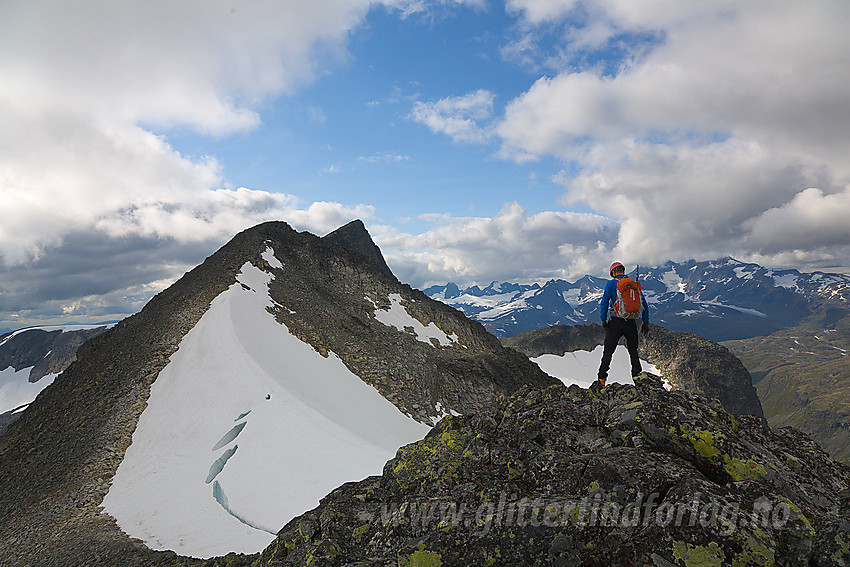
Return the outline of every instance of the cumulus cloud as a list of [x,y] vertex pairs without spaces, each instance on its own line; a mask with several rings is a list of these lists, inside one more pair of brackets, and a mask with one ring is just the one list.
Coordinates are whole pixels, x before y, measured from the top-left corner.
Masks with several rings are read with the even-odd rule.
[[493,115],[493,107],[495,96],[492,92],[482,89],[464,95],[448,97],[441,99],[436,102],[415,102],[412,111],[413,119],[427,126],[432,132],[444,134],[459,142],[475,142],[479,143],[487,141],[490,136],[489,120]]
[[622,34],[645,34],[653,39],[638,53],[628,53],[613,74],[592,66],[566,68],[536,81],[524,94],[509,102],[496,127],[503,157],[520,161],[550,154],[572,165],[558,177],[565,188],[564,204],[588,203],[595,212],[620,220],[617,254],[632,252],[641,261],[734,254],[777,265],[791,258],[835,258],[846,252],[847,233],[835,220],[850,215],[846,189],[850,176],[850,117],[845,110],[850,104],[850,77],[846,72],[850,42],[843,26],[850,16],[850,5],[844,3],[634,2],[615,0],[593,3],[547,0],[510,0],[508,7],[522,14],[527,27],[566,24],[563,49],[611,49]]
[[828,247],[835,246],[846,249],[850,240],[850,224],[847,219],[850,208],[850,187],[846,187],[842,190],[835,193],[827,194],[821,189],[812,187],[798,193],[788,202],[770,209],[747,221],[748,237],[753,248],[764,255],[777,252],[806,250],[815,247]]
[[592,213],[546,212],[530,215],[519,203],[508,203],[495,217],[457,217],[443,214],[422,216],[421,220],[431,225],[431,229],[419,234],[409,234],[381,225],[372,228],[377,242],[385,253],[389,264],[400,279],[419,286],[448,281],[464,283],[523,278],[577,277],[597,268],[587,257],[607,258],[599,253],[612,245],[616,237],[616,223]]
[[262,0],[257,2],[133,0],[119,2],[14,0],[0,4],[0,207],[0,311],[19,320],[0,321],[0,326],[16,326],[60,313],[81,317],[106,316],[134,308],[243,228],[268,219],[284,219],[299,228],[324,233],[355,217],[370,218],[372,207],[324,203],[300,203],[295,196],[224,186],[219,163],[212,157],[180,155],[156,130],[188,128],[211,137],[254,129],[262,122],[256,109],[268,97],[290,92],[311,81],[321,69],[346,58],[345,47],[350,31],[361,23],[372,3],[368,0],[317,0],[305,3]]
[[241,188],[234,190],[217,190],[207,194],[207,199],[190,204],[178,201],[140,202],[103,218],[93,227],[88,226],[66,233],[58,243],[43,248],[37,258],[0,268],[0,328],[47,323],[58,320],[110,320],[119,319],[140,309],[152,296],[172,283],[178,277],[195,266],[244,228],[268,220],[285,220],[296,229],[323,235],[356,218],[368,220],[374,216],[374,208],[363,205],[350,207],[330,202],[314,202],[304,207],[296,197]]
[[652,263],[702,256],[707,258],[760,252],[762,248],[747,251],[750,221],[768,209],[781,206],[796,195],[800,187],[831,184],[828,173],[821,168],[812,168],[792,156],[775,153],[756,143],[732,139],[707,145],[682,144],[677,146],[633,141],[597,145],[585,155],[586,170],[576,176],[562,176],[559,180],[567,189],[563,202],[569,206],[582,203],[621,221],[616,254],[632,256],[635,262]]

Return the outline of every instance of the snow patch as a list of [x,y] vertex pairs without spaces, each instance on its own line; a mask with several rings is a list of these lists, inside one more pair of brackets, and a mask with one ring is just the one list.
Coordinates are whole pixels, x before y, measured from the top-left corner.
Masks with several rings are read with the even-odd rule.
[[764,313],[755,309],[741,307],[729,304],[722,303],[716,300],[710,301],[701,301],[702,304],[721,307],[730,309],[746,314],[764,318],[768,316]]
[[[567,386],[574,384],[586,389],[596,380],[604,346],[599,345],[592,351],[577,350],[563,355],[545,354],[531,359],[546,373],[560,380]],[[608,375],[608,383],[634,384],[631,377],[629,356],[626,349],[618,347],[614,353]],[[642,370],[658,375],[662,375],[657,367],[641,359]],[[669,383],[664,379],[665,388],[670,389]]]
[[671,269],[660,276],[661,282],[666,288],[668,292],[679,292],[685,294],[686,290],[686,286],[682,279],[675,271]]
[[441,420],[447,416],[451,415],[454,416],[458,416],[463,415],[458,412],[454,410],[450,409],[447,410],[443,407],[441,402],[437,402],[435,406],[435,410],[438,415],[431,418],[432,423],[435,425]]
[[262,258],[273,268],[279,269],[283,268],[283,264],[276,258],[274,251],[269,245],[262,254]]
[[773,276],[774,284],[778,287],[782,287],[793,290],[797,290],[798,288],[797,284],[798,280],[798,276],[794,274],[787,274],[780,276]]
[[[394,327],[402,332],[408,332],[408,329],[412,329],[412,333],[418,341],[434,346],[432,339],[436,339],[441,346],[450,346],[458,342],[458,336],[454,333],[448,335],[438,327],[435,323],[431,322],[426,326],[410,315],[402,304],[402,298],[400,294],[390,294],[389,299],[391,304],[388,310],[375,308],[375,317],[378,321],[386,326]],[[368,296],[366,299],[375,304]]]
[[750,268],[743,266],[739,266],[734,268],[737,277],[741,279],[753,279],[753,272],[746,272]]
[[[102,505],[128,535],[143,540],[150,548],[205,558],[233,552],[254,553],[265,548],[287,521],[318,505],[319,499],[341,484],[379,473],[399,447],[422,438],[430,428],[406,416],[352,372],[331,351],[327,359],[289,332],[266,309],[273,304],[267,289],[273,276],[246,262],[234,284],[216,298],[195,326],[188,332],[152,386],[148,403]],[[218,455],[210,449],[232,437],[238,444]],[[234,417],[249,424],[235,432]]]
[[16,371],[10,366],[0,372],[0,413],[4,413],[33,402],[40,392],[54,381],[57,374],[50,374],[46,375],[34,383],[29,382],[29,376],[32,366]]

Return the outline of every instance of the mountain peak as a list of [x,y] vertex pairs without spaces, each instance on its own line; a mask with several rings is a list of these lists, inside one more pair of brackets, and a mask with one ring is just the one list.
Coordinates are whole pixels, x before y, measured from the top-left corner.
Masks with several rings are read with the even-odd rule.
[[[119,533],[118,527],[155,549],[172,549],[197,557],[262,550],[289,518],[315,506],[319,498],[340,484],[377,473],[400,446],[418,438],[444,415],[488,412],[523,385],[545,386],[556,382],[519,352],[505,348],[479,324],[394,278],[359,220],[321,238],[278,221],[247,228],[152,300],[141,311],[79,347],[76,361],[31,403],[0,440],[0,541],[17,541],[11,550],[4,546],[4,564],[86,564],[94,541],[109,541],[100,553],[119,565],[147,550]],[[68,495],[60,505],[44,507],[44,497],[54,494]],[[63,532],[59,546],[42,545]]]
[[323,240],[339,245],[349,250],[360,254],[368,258],[378,265],[381,270],[388,274],[393,275],[385,260],[379,248],[372,239],[363,222],[359,218],[352,221],[326,235]]

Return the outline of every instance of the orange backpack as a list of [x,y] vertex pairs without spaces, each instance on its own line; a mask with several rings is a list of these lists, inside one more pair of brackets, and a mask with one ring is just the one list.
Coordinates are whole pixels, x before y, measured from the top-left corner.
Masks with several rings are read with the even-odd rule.
[[643,309],[641,294],[642,292],[640,283],[627,277],[623,277],[618,279],[616,287],[616,297],[612,315],[626,319],[636,319],[640,317]]

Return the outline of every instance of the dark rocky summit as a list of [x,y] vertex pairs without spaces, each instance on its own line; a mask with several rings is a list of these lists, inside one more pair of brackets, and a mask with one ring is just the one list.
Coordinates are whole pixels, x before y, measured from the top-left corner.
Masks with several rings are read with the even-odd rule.
[[[737,415],[746,414],[764,418],[762,408],[750,375],[741,361],[724,346],[695,334],[671,330],[652,323],[650,334],[640,337],[639,351],[642,358],[658,367],[673,388],[719,399],[725,410]],[[503,344],[520,351],[533,358],[545,354],[561,355],[578,350],[591,351],[604,342],[605,331],[599,324],[569,326],[557,325],[502,339]]]
[[634,387],[614,384],[602,389],[555,386],[543,390],[525,389],[508,398],[491,414],[444,418],[422,441],[403,447],[380,475],[344,485],[325,497],[317,508],[289,522],[254,565],[392,566],[630,566],[662,567],[745,566],[838,566],[850,564],[850,469],[833,460],[806,436],[791,428],[771,430],[757,417],[727,413],[715,400],[680,391],[664,391],[658,378],[644,374]]
[[384,273],[394,277],[381,252],[379,247],[375,244],[361,220],[356,219],[326,235],[322,240],[337,244],[353,252],[361,254],[376,264]]
[[506,346],[516,349],[530,357],[535,358],[544,354],[552,354],[561,356],[568,352],[573,352],[579,350],[592,351],[597,347],[603,344],[605,336],[605,329],[600,324],[588,324],[586,325],[554,325],[501,339]]
[[[355,223],[330,239],[296,231],[278,221],[247,229],[148,303],[143,310],[83,344],[76,352],[77,358],[23,413],[0,439],[0,553],[3,565],[167,565],[204,563],[167,552],[154,552],[126,536],[100,507],[146,405],[151,386],[188,331],[194,327],[214,298],[233,284],[246,261],[276,274],[269,291],[275,303],[273,315],[292,332],[321,353],[335,352],[350,369],[405,412],[428,424],[450,410],[462,413],[494,410],[500,397],[528,384],[540,387],[555,382],[520,353],[505,348],[478,323],[402,284],[371,255],[362,253],[369,235]],[[448,346],[420,341],[412,334],[378,322],[375,311],[392,306],[390,294],[426,327],[432,321],[455,340]],[[283,267],[272,267],[263,254],[270,246]]]

